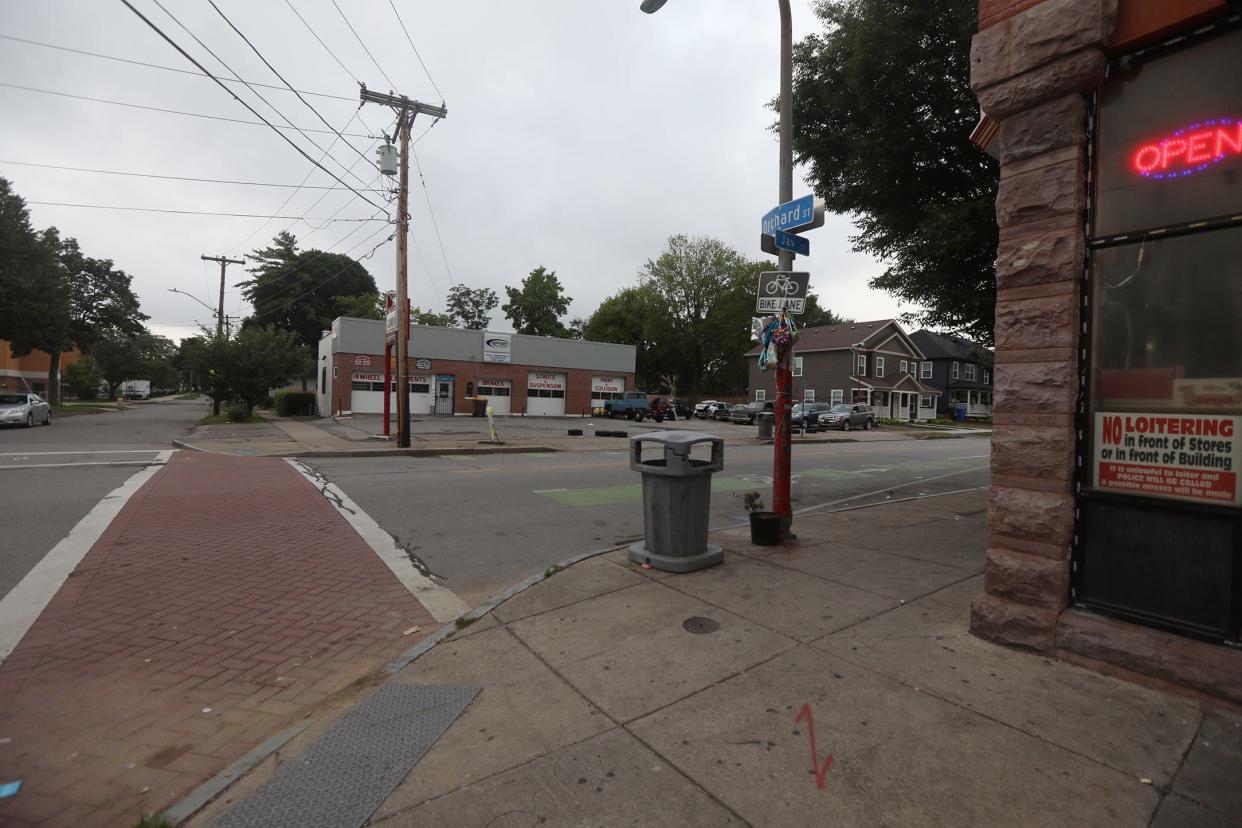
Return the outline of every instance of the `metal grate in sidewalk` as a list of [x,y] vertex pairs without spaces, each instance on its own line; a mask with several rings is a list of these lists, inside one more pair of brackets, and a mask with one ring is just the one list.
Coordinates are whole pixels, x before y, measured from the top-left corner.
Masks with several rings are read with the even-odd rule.
[[270,782],[220,816],[213,824],[217,828],[348,828],[362,826],[478,693],[480,687],[391,684],[378,689],[337,721],[302,755],[282,765]]

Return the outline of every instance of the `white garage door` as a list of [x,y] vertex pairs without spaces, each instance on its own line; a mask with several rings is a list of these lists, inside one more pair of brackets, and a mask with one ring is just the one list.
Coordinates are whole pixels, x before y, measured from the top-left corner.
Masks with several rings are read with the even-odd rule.
[[432,391],[432,377],[428,375],[415,374],[410,376],[410,410],[412,415],[429,415],[433,411],[434,399]]
[[591,408],[602,408],[608,399],[623,399],[625,390],[625,377],[599,376],[593,376],[591,382]]
[[476,390],[476,397],[484,397],[488,399],[488,404],[493,410],[493,414],[497,416],[510,414],[511,408],[512,381],[495,378],[481,378],[478,383]]
[[531,371],[528,375],[527,398],[527,414],[534,415],[565,416],[565,396],[567,384],[567,375],[563,374]]
[[355,413],[383,413],[383,403],[384,373],[364,372],[355,371],[352,376],[351,387],[351,410]]

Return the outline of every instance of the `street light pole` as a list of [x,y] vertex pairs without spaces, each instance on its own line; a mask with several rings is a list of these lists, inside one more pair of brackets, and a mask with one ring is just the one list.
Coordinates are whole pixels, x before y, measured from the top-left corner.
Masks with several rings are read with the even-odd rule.
[[[773,509],[781,518],[782,536],[786,538],[796,537],[792,532],[792,509],[790,499],[791,480],[792,430],[791,425],[793,348],[792,343],[777,365],[773,489]],[[789,0],[778,0],[781,27],[780,36],[779,173],[779,203],[784,204],[792,201],[793,175],[792,133],[793,127],[792,102],[792,24]],[[792,251],[780,250],[778,257],[779,271],[789,272],[793,271],[794,255]],[[665,4],[666,0],[641,0],[640,9],[649,14],[655,13]]]

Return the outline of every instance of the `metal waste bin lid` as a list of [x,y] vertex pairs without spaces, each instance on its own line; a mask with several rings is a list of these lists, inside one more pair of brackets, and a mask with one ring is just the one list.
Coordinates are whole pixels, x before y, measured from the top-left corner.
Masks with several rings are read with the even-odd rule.
[[[686,476],[720,471],[723,467],[724,438],[704,433],[681,430],[666,430],[642,435],[630,438],[630,469],[645,473],[672,476]],[[663,459],[642,461],[642,447],[645,442],[656,443],[664,446]],[[691,457],[693,446],[710,443],[712,450],[710,461],[698,460]]]

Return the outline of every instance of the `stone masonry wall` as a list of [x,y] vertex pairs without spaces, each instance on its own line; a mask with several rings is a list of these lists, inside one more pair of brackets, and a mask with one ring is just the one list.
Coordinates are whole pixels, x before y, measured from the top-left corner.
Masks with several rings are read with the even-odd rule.
[[971,631],[999,642],[1051,653],[1057,618],[1069,599],[1070,550],[1073,528],[1074,421],[1078,395],[1077,348],[1085,249],[1086,168],[1086,95],[1103,81],[1107,60],[1104,53],[1116,20],[1117,0],[1047,0],[1037,3],[981,0],[981,30],[972,43],[972,86],[984,111],[1000,122],[1001,177],[996,206],[1000,233],[997,260],[997,284],[994,431],[985,590],[972,604]]

